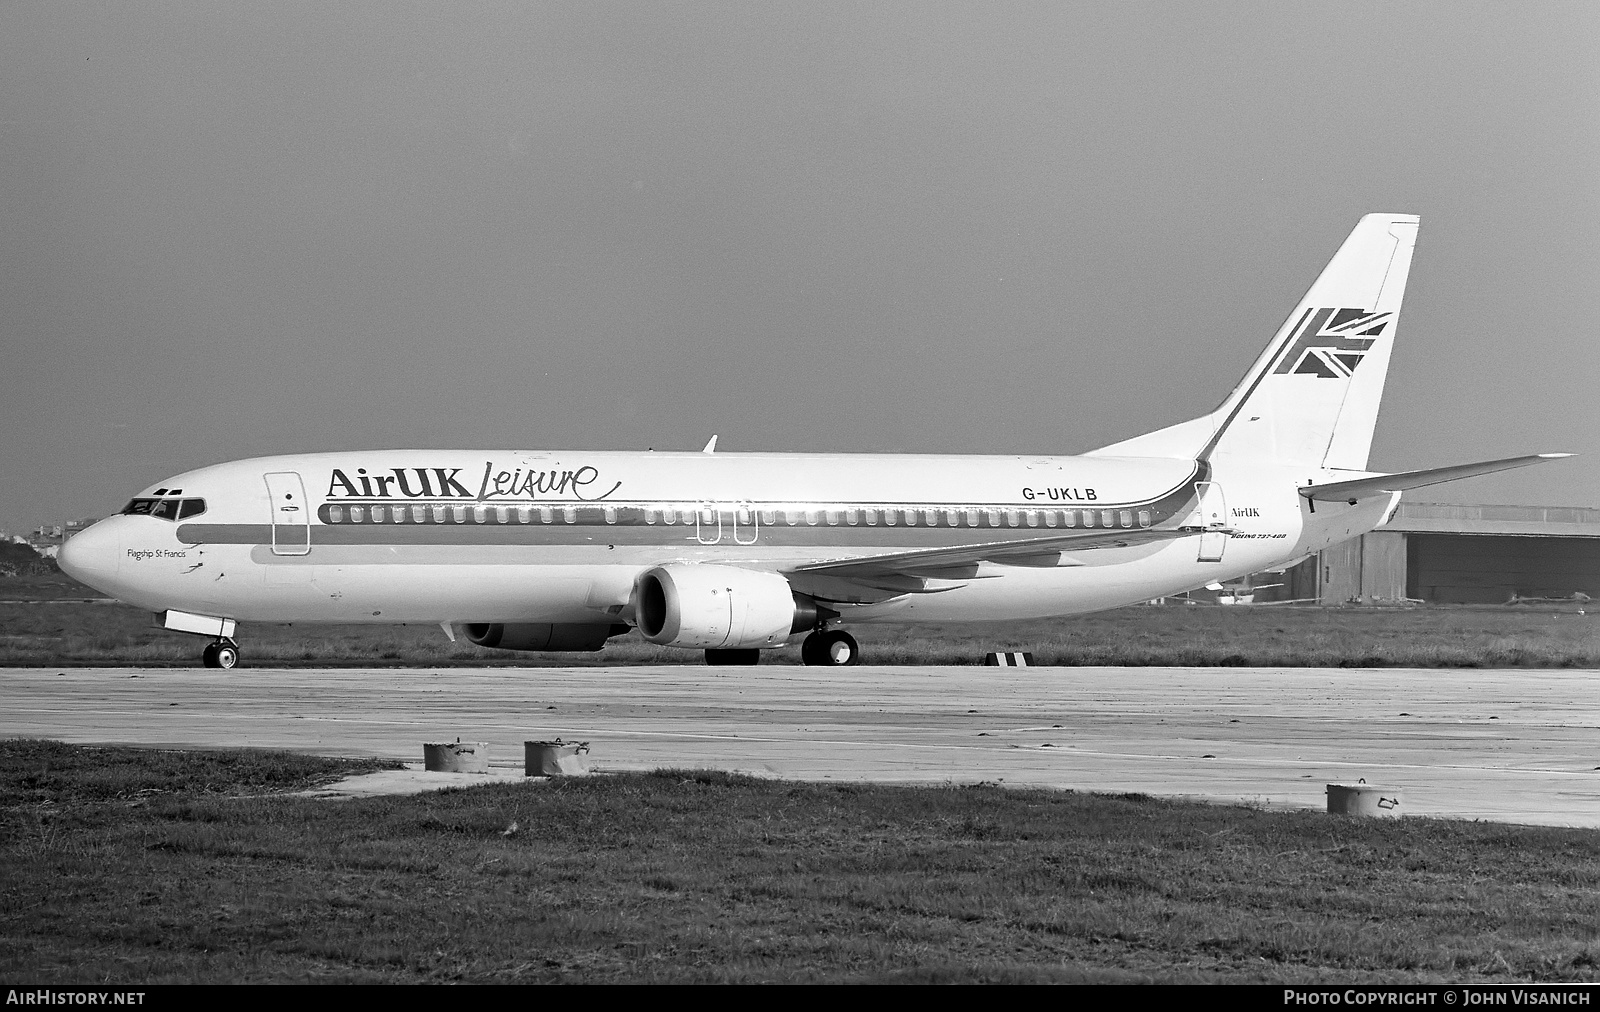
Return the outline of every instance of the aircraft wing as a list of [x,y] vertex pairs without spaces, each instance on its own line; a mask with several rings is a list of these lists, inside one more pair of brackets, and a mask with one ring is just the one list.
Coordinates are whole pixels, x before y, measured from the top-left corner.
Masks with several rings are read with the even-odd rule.
[[1298,489],[1300,495],[1309,500],[1354,502],[1360,499],[1521,467],[1550,460],[1573,456],[1566,453],[1549,453],[1514,457],[1446,467],[1398,473],[1316,485],[1303,486]]
[[873,586],[902,585],[896,578],[929,579],[975,579],[978,563],[987,562],[1015,566],[1053,567],[1060,564],[1060,553],[1126,547],[1175,539],[1200,533],[1200,529],[1170,529],[1088,530],[1032,538],[873,555],[805,563],[786,571],[795,574],[816,574],[860,581]]

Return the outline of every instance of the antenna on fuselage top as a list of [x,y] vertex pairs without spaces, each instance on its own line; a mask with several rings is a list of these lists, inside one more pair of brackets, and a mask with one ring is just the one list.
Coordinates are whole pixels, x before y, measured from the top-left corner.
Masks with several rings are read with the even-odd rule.
[[710,439],[701,452],[705,454],[714,454],[716,445],[718,439],[718,435],[714,434]]

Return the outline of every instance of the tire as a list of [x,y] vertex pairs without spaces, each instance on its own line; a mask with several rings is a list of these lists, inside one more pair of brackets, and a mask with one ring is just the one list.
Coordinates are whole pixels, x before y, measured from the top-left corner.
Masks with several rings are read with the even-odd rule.
[[237,646],[231,643],[221,642],[214,642],[207,645],[202,652],[202,664],[207,668],[230,670],[236,667],[239,659],[239,652]]
[[801,655],[803,663],[809,666],[852,666],[860,663],[860,650],[857,641],[848,633],[841,630],[833,630],[825,632],[816,632],[806,637],[801,646]]
[[706,663],[711,666],[752,666],[759,663],[760,649],[707,649],[705,653]]
[[854,666],[860,664],[860,649],[856,640],[848,633],[841,630],[831,630],[821,635],[820,653],[822,664],[832,666]]

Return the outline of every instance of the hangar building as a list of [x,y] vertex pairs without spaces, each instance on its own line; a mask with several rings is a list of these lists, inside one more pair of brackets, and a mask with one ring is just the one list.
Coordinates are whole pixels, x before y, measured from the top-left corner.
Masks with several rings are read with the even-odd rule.
[[1284,585],[1275,594],[1258,594],[1256,600],[1280,599],[1313,600],[1326,604],[1353,602],[1372,603],[1409,599],[1440,603],[1504,603],[1521,598],[1572,598],[1576,595],[1600,596],[1600,509],[1579,507],[1456,505],[1403,502],[1389,523],[1361,537],[1326,550],[1280,577]]

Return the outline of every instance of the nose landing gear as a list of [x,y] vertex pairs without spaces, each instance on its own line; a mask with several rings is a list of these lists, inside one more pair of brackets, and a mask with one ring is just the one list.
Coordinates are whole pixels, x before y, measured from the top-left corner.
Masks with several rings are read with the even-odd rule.
[[860,649],[856,640],[848,633],[842,630],[830,630],[823,628],[809,635],[802,641],[801,652],[803,663],[809,666],[852,666],[860,663]]
[[233,669],[239,661],[239,649],[236,643],[231,639],[223,638],[207,645],[202,652],[202,660],[205,667],[221,669]]

